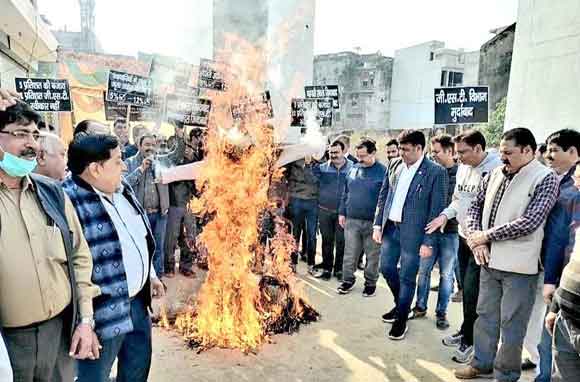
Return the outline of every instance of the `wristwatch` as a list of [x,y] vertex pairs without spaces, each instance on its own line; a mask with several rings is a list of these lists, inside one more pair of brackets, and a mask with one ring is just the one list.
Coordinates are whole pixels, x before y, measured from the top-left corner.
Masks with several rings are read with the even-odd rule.
[[95,326],[95,322],[93,318],[91,317],[82,317],[80,320],[80,324],[85,324],[89,325],[94,331]]

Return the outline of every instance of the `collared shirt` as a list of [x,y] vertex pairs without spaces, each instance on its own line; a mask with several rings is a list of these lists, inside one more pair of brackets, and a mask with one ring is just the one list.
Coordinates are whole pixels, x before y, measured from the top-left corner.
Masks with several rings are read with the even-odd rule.
[[389,220],[396,222],[402,222],[403,209],[411,183],[418,169],[424,160],[424,156],[423,156],[412,165],[408,166],[403,161],[402,165],[402,169],[398,179],[394,196],[389,215]]
[[[529,204],[524,213],[521,217],[511,222],[498,226],[493,226],[498,207],[511,179],[506,177],[496,195],[490,216],[490,229],[486,231],[486,235],[490,241],[496,241],[511,240],[531,234],[538,229],[547,216],[557,200],[558,194],[559,183],[557,175],[552,171],[537,185]],[[468,211],[468,228],[469,232],[478,231],[482,230],[482,222],[483,207],[485,200],[490,174],[482,180],[481,188]]]
[[[50,222],[37,197],[33,184],[28,177],[23,179],[22,189],[12,190],[0,182],[0,327],[21,327],[48,320],[60,314],[71,302],[71,294],[64,243],[59,227]],[[92,267],[92,258],[77,216],[70,200],[65,195],[65,213],[73,238],[73,247],[72,258],[77,285],[79,309],[81,317],[93,317],[92,298],[99,295],[99,288],[91,283]]]
[[[95,192],[99,195],[104,206],[113,224],[118,235],[121,247],[123,260],[128,287],[129,297],[133,297],[137,295],[145,285],[150,260],[148,252],[147,239],[147,230],[142,217],[139,213],[124,196],[121,188],[113,194],[112,199],[95,188]],[[155,278],[154,268],[151,266],[151,277]]]

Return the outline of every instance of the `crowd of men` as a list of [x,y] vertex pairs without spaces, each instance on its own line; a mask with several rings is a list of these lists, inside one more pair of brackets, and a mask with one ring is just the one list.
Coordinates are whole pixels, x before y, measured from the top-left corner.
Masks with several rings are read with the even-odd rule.
[[[442,339],[443,346],[456,348],[451,359],[465,366],[455,371],[456,378],[471,379],[492,374],[497,381],[519,381],[522,368],[536,367],[536,381],[580,381],[580,251],[573,249],[580,220],[578,202],[580,195],[580,132],[566,128],[549,135],[542,155],[533,134],[523,127],[504,132],[498,152],[488,148],[481,132],[472,129],[455,137],[439,134],[428,141],[421,131],[406,131],[386,144],[387,162],[377,161],[377,143],[364,137],[350,154],[350,139],[342,135],[330,142],[325,159],[308,157],[287,165],[288,213],[296,243],[300,243],[309,274],[323,280],[338,279],[338,294],[348,294],[356,290],[356,271],[364,255],[362,297],[374,297],[380,274],[386,281],[395,302],[382,317],[390,340],[403,340],[411,326],[409,322],[427,316],[432,269],[438,263],[439,283],[434,325],[441,330],[448,329],[447,311],[456,280],[462,291],[463,321],[457,332]],[[37,112],[0,89],[0,329],[0,374],[6,364],[15,381],[95,381],[106,382],[116,359],[118,381],[147,381],[151,360],[151,299],[166,293],[162,279],[176,276],[175,249],[180,245],[179,273],[194,278],[192,267],[198,223],[186,206],[197,192],[191,180],[165,184],[160,181],[160,169],[203,159],[203,131],[194,128],[189,135],[178,122],[173,142],[161,140],[143,127],[134,127],[132,144],[125,121],[116,120],[112,128],[95,121],[80,122],[68,147],[41,122]],[[316,244],[318,231],[322,239],[322,263],[316,265]],[[531,356],[522,363],[522,348]]]

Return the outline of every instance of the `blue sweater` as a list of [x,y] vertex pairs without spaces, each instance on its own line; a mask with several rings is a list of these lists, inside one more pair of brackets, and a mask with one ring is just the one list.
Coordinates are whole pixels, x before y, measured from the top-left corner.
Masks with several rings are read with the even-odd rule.
[[346,216],[347,218],[363,220],[373,221],[379,194],[387,168],[378,161],[372,167],[362,167],[359,163],[353,166],[347,175],[346,179],[345,188],[340,205],[339,211],[340,215]]
[[347,159],[345,163],[339,170],[329,161],[313,167],[313,175],[317,177],[319,181],[319,206],[324,209],[338,213],[338,210],[345,186],[347,173],[352,169],[353,163]]

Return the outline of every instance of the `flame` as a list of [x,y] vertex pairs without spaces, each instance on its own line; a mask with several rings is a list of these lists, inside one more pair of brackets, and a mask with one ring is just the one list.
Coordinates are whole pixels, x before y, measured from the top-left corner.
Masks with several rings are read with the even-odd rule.
[[[290,255],[296,248],[293,237],[284,229],[285,221],[279,217],[275,218],[275,235],[264,245],[259,241],[260,223],[264,213],[274,206],[268,197],[272,182],[281,178],[281,172],[274,167],[279,151],[274,136],[274,130],[263,115],[249,115],[243,122],[234,123],[228,106],[243,97],[257,97],[264,90],[265,60],[261,50],[242,40],[231,37],[231,42],[241,54],[231,54],[218,60],[229,64],[228,91],[211,94],[212,112],[206,145],[207,154],[201,177],[196,183],[203,186],[202,196],[190,203],[191,210],[208,214],[212,217],[199,236],[199,244],[204,246],[208,256],[208,275],[198,294],[196,303],[179,312],[171,325],[164,311],[161,326],[175,330],[202,349],[213,347],[234,348],[247,352],[256,350],[268,338],[273,326],[285,314],[299,316],[302,312],[305,301],[298,290],[290,262]],[[285,287],[279,293],[263,293],[267,286],[261,285],[266,275]],[[282,301],[291,301],[290,311]]]

